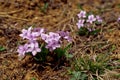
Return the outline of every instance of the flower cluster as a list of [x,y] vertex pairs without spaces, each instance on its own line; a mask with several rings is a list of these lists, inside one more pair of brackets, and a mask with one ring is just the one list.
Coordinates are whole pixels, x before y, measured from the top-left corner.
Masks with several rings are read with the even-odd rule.
[[87,15],[86,11],[82,11],[77,15],[79,19],[77,24],[76,24],[80,30],[81,27],[84,27],[88,29],[90,31],[96,30],[95,29],[95,27],[91,27],[91,25],[92,25],[96,22],[101,23],[102,22],[102,18],[101,20],[100,16],[96,15],[98,16],[92,15],[94,14]]
[[38,40],[43,40],[41,41],[45,44],[45,48],[50,49],[48,50],[53,51],[57,48],[61,47],[62,40],[65,39],[70,42],[71,40],[71,38],[69,36],[69,32],[59,31],[55,33],[56,32],[50,32],[47,34],[43,28],[33,28],[31,27],[27,29],[28,30],[24,29],[22,30],[22,34],[19,35],[24,39],[28,40],[28,42],[26,44],[22,45],[20,45],[17,51],[19,53],[19,57],[22,58],[25,56],[25,53],[31,52],[34,57],[38,52],[41,52],[40,43],[38,43]]

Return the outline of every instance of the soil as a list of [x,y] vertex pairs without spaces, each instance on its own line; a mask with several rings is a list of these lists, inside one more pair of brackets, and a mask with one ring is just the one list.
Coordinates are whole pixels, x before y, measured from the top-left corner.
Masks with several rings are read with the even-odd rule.
[[[36,27],[41,27],[46,29],[49,31],[56,31],[60,30],[69,31],[73,39],[73,47],[71,51],[76,57],[86,53],[91,54],[91,55],[95,53],[92,52],[100,53],[104,53],[108,51],[110,51],[109,50],[113,44],[117,46],[115,50],[111,53],[116,54],[112,57],[115,58],[120,59],[119,51],[120,49],[120,44],[119,46],[120,40],[120,31],[119,33],[120,27],[120,23],[117,22],[117,19],[120,15],[120,0],[0,0],[0,45],[4,47],[5,49],[4,51],[0,51],[0,80],[68,80],[71,78],[70,77],[67,73],[67,67],[70,67],[67,62],[59,66],[59,68],[55,70],[55,67],[51,67],[51,63],[47,63],[43,64],[39,63],[34,63],[30,56],[26,56],[24,60],[20,61],[18,59],[18,54],[16,51],[19,44],[22,40],[19,36],[20,33],[23,28],[27,28],[33,25]],[[77,15],[80,11],[79,7],[82,7],[85,11],[90,12],[92,12],[101,16],[104,21],[104,25],[100,26],[102,30],[98,36],[96,37],[90,36],[89,38],[82,36],[80,36],[76,35],[77,28],[76,24],[77,20],[76,19]],[[98,45],[102,45],[102,48],[97,47]],[[92,46],[96,46],[96,47],[93,51]],[[45,7],[48,3],[48,7],[46,9]]]

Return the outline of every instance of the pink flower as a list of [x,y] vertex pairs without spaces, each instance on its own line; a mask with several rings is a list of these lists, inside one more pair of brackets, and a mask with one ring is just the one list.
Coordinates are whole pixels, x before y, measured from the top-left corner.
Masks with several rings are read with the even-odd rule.
[[120,22],[120,17],[116,20],[119,22]]
[[86,12],[85,11],[81,11],[78,15],[79,18],[85,18],[86,16]]
[[18,49],[19,54],[20,56],[24,56],[26,52],[31,52],[34,57],[38,52],[41,52],[41,50],[37,41],[37,40],[40,36],[41,38],[46,44],[46,46],[45,47],[49,49],[51,51],[55,50],[57,48],[62,47],[60,46],[61,38],[67,39],[66,40],[70,41],[72,39],[69,37],[69,33],[68,32],[64,32],[58,33],[50,32],[47,34],[45,34],[44,29],[40,28],[34,28],[33,30],[32,27],[28,28],[28,30],[24,29],[22,30],[22,34],[19,35],[24,39],[27,39],[28,40],[28,44],[23,45],[25,46],[20,46]]
[[49,31],[49,35],[48,39],[55,40],[55,41],[59,41],[61,37],[58,33],[50,32]]
[[35,40],[33,43],[32,41],[29,45],[29,47],[28,52],[32,52],[32,55],[34,56],[38,53],[36,52],[41,52],[41,48],[40,50],[39,45]]
[[68,30],[67,32],[62,31],[58,31],[59,35],[70,42],[71,42],[72,39],[71,38],[69,35],[69,34]]
[[31,32],[31,33],[27,35],[27,39],[31,42],[37,40],[38,34],[35,32]]
[[84,26],[84,24],[85,20],[81,20],[81,18],[76,25],[77,25],[79,29]]
[[33,30],[34,34],[35,32],[37,36],[39,36],[46,31],[42,28],[34,28]]
[[40,28],[34,28],[34,30],[31,26],[30,28],[27,29],[29,30],[24,29],[22,30],[22,34],[19,35],[22,37],[24,38],[22,39],[27,39],[31,42],[32,41],[38,40],[37,39],[42,33],[44,33],[44,29]]
[[23,45],[20,45],[17,51],[19,54],[18,55],[21,60],[25,55],[26,52],[28,52],[28,44],[24,44],[26,45],[21,46]]
[[87,21],[88,22],[92,24],[95,20],[96,22],[96,17],[95,19],[94,15],[89,15]]
[[27,29],[29,30],[24,29],[22,30],[22,34],[19,35],[24,39],[28,38],[28,35],[31,34],[32,27],[31,27],[29,28]]
[[51,32],[48,33],[50,34],[41,34],[41,38],[47,43],[51,42],[52,40],[56,41],[60,41],[58,40],[62,37],[57,33]]
[[41,36],[42,40],[46,41],[46,39],[47,39],[49,35],[47,34],[42,33]]
[[61,36],[57,33],[51,32],[48,33],[50,34],[41,34],[41,38],[48,44],[46,44],[46,48],[47,48],[51,51],[56,49],[56,48],[60,47],[60,40]]
[[100,24],[102,22],[102,18],[101,20],[100,15],[99,17],[97,14],[96,19]]
[[55,49],[60,47],[60,43],[56,41],[53,40],[47,44],[46,47],[47,48],[51,51],[55,50]]

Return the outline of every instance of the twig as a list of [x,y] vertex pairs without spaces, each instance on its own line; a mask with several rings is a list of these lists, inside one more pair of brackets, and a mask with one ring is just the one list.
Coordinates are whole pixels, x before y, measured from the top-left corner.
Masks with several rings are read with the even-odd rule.
[[0,15],[5,15],[12,14],[22,11],[24,9],[22,9],[18,10],[9,12],[0,12]]
[[0,17],[6,17],[15,19],[27,21],[29,21],[31,20],[20,18],[8,15],[0,15]]

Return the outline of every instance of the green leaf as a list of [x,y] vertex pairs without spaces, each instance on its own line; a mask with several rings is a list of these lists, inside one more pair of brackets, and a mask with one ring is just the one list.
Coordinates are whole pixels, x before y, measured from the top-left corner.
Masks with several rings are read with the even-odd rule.
[[0,46],[0,51],[4,51],[6,49],[2,46]]
[[48,5],[50,4],[46,3],[45,3],[43,7],[40,8],[41,11],[45,13],[46,13],[47,9],[48,9]]
[[67,45],[64,49],[66,52],[69,48],[70,50],[71,45],[71,43]]
[[65,55],[65,50],[62,49],[62,48],[58,48],[53,51],[57,54],[58,59],[59,58],[60,58]]
[[72,56],[74,55],[66,53],[65,56],[66,54],[66,58],[70,59],[74,57]]
[[96,29],[96,30],[90,32],[89,34],[92,35],[97,35],[100,31],[100,29]]
[[33,58],[37,61],[45,61],[48,53],[49,53],[49,51],[46,47],[45,49],[45,46],[42,46],[41,48],[41,52],[37,53],[35,57]]
[[78,8],[82,10],[83,10],[82,5],[78,4]]
[[73,56],[68,54],[68,50],[70,49],[71,45],[72,44],[68,44],[64,49],[62,48],[58,48],[53,51],[57,54],[58,58],[61,58],[63,56],[67,56],[68,58]]
[[86,15],[88,18],[88,16],[93,14],[95,12],[91,11],[87,13]]
[[98,72],[98,74],[103,74],[106,67],[108,69],[107,67],[111,66],[109,64],[109,57],[108,59],[109,56],[104,54],[100,54],[98,55],[94,58],[94,61],[90,56],[86,56],[88,55],[79,58],[75,60],[74,65],[73,63],[75,71],[88,71],[94,74],[95,74],[97,70]]
[[89,30],[87,28],[83,27],[82,26],[79,30],[78,34],[81,36],[87,35],[89,32]]
[[120,8],[120,4],[116,5]]
[[37,79],[33,77],[29,80],[35,80]]
[[68,53],[69,48],[70,50],[71,44],[71,43],[67,45],[64,50],[65,51],[65,55],[67,59],[73,58],[73,55]]
[[114,74],[113,76],[119,79],[120,79],[120,74]]
[[100,25],[101,23],[102,22],[95,21],[96,26],[97,25]]
[[72,74],[72,78],[69,80],[87,80],[87,75],[84,73],[80,71],[73,71]]
[[116,48],[116,46],[114,45],[112,45],[111,52],[115,50]]

